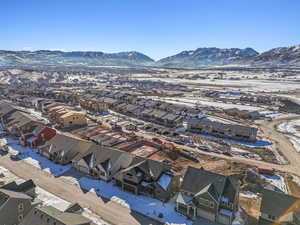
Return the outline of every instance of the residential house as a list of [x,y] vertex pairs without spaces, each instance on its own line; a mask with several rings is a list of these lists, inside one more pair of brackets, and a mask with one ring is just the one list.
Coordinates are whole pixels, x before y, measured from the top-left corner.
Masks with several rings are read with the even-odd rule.
[[256,141],[257,132],[257,128],[239,125],[237,124],[227,124],[215,121],[206,120],[202,119],[198,119],[194,118],[195,119],[191,119],[188,123],[188,131],[195,133],[200,133],[212,135],[217,137],[228,138],[232,139],[245,141],[254,142]]
[[13,225],[20,224],[20,223],[24,218],[38,203],[34,201],[34,199],[30,196],[29,195],[22,192],[20,190],[26,189],[25,186],[27,185],[21,186],[23,187],[18,187],[18,185],[9,184],[0,188],[0,220],[1,224],[6,225]]
[[3,189],[4,189],[16,192],[23,193],[33,198],[37,197],[36,196],[36,194],[35,190],[36,186],[32,179],[29,180],[23,181],[13,181],[2,186],[0,187]]
[[80,171],[88,174],[94,178],[99,179],[106,181],[110,181],[116,173],[123,169],[128,167],[132,163],[134,156],[126,152],[94,144],[91,147],[83,157],[78,157],[74,158],[73,162],[73,166]]
[[174,127],[181,126],[183,121],[183,117],[179,115],[173,113],[169,113],[165,115],[161,118],[163,121],[163,125],[169,127]]
[[3,126],[8,132],[17,137],[19,137],[23,135],[24,134],[31,132],[38,126],[45,125],[46,121],[43,119],[30,114],[29,112],[23,111],[13,111],[15,112],[11,113],[5,117],[3,122]]
[[56,135],[56,130],[50,127],[42,125],[43,126],[37,126],[31,133],[25,134],[20,137],[20,141],[21,145],[26,146],[33,148],[37,147],[37,146],[45,144],[46,141],[48,141]]
[[300,206],[300,199],[296,197],[280,192],[267,189],[264,189],[262,193],[262,198],[260,211],[261,213],[259,220],[259,225],[284,224],[299,224]]
[[86,125],[87,123],[86,114],[83,112],[71,111],[69,111],[59,116],[57,120],[58,124],[62,125],[63,127],[78,126]]
[[135,156],[131,162],[130,166],[119,171],[114,177],[116,185],[120,186],[123,190],[131,192],[135,194],[140,194],[156,198],[162,201],[165,201],[169,200],[178,182],[178,176],[173,172],[171,170],[170,166],[162,162],[150,159]]
[[19,225],[92,225],[93,223],[88,219],[79,214],[72,212],[66,212],[68,211],[63,212],[51,206],[45,206],[39,205],[32,209],[22,221]]
[[176,210],[180,213],[194,219],[198,217],[206,219],[213,222],[217,222],[223,224],[231,224],[234,219],[234,215],[238,208],[239,190],[240,182],[230,176],[225,176],[207,171],[203,169],[188,167],[183,179],[178,196],[176,200]]
[[45,157],[55,162],[63,165],[69,163],[76,157],[85,155],[89,148],[92,144],[91,142],[81,139],[75,136],[59,133],[55,133],[57,134],[43,145],[38,148],[39,153]]
[[224,109],[224,112],[228,115],[235,117],[237,117],[243,119],[257,119],[261,116],[260,115],[258,111],[256,111],[240,110],[236,108],[232,108],[228,109]]
[[11,114],[17,111],[23,111],[25,110],[21,110],[23,109],[19,107],[11,104],[12,103],[5,102],[1,102],[0,105],[0,122],[3,127],[4,127],[4,123]]

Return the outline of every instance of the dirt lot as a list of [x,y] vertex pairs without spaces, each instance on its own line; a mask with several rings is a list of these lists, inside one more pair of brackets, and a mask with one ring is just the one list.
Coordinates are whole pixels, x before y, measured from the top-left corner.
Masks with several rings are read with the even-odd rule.
[[292,177],[288,177],[286,180],[290,191],[290,195],[291,194],[295,196],[300,197],[300,187],[298,183],[297,185],[297,183],[293,181]]
[[247,217],[247,225],[257,225],[258,220],[260,213],[260,202],[262,202],[258,199],[253,199],[241,197],[239,202],[241,207],[245,210]]
[[219,173],[224,175],[243,174],[245,170],[249,168],[250,167],[244,164],[233,162],[223,159],[218,158],[216,157],[204,155],[200,155],[199,160],[201,161],[198,163],[188,160],[181,157],[176,160],[174,164],[175,166],[176,171],[181,172],[179,173],[184,174],[185,171],[188,166],[190,166],[198,168],[204,168],[204,169],[212,172]]

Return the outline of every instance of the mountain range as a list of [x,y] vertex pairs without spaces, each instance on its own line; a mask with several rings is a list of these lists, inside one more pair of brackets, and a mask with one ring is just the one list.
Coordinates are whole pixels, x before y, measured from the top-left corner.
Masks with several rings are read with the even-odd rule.
[[43,50],[35,51],[12,51],[0,50],[0,66],[8,66],[12,67],[25,66],[151,66],[175,68],[198,68],[210,66],[240,66],[263,67],[300,67],[300,45],[296,46],[275,48],[265,52],[259,53],[251,48],[240,49],[238,48],[217,48],[213,47],[209,48],[199,48],[195,50],[183,51],[175,55],[171,56],[155,61],[144,54],[135,51],[114,53],[110,53],[87,51],[74,51],[70,52]]

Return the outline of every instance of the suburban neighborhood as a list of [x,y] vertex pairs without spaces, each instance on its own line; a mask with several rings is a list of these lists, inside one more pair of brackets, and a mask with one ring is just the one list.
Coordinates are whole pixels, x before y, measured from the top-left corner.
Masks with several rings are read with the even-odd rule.
[[[256,211],[258,224],[271,224],[279,220],[287,223],[298,224],[298,197],[290,195],[283,161],[272,150],[260,150],[270,152],[266,155],[255,154],[250,158],[250,149],[269,147],[270,143],[262,140],[261,129],[253,121],[264,119],[264,115],[258,112],[247,115],[245,111],[234,109],[221,111],[217,108],[187,105],[140,97],[125,91],[108,91],[96,88],[77,94],[71,90],[40,91],[36,89],[10,89],[4,88],[2,92],[0,108],[1,134],[1,154],[13,163],[24,163],[40,170],[35,173],[48,173],[55,179],[63,179],[63,182],[71,183],[84,193],[93,190],[98,196],[109,199],[120,207],[133,211],[141,217],[141,224],[243,224],[253,224],[248,206],[252,201],[259,202],[260,207]],[[34,177],[17,184],[15,180],[10,183],[3,182],[3,204],[7,203],[11,195],[18,196],[14,206],[19,213],[18,219],[14,219],[4,216],[8,224],[100,224],[84,216],[86,209],[76,202],[76,195],[71,203],[62,210],[35,200],[37,196],[34,192],[36,186]],[[269,210],[276,198],[283,208],[277,211]],[[227,163],[229,168],[212,166],[215,160]],[[274,98],[265,101],[277,101],[279,105],[278,110],[285,105],[284,99]],[[100,219],[112,224],[118,224],[117,220],[107,216]],[[237,118],[244,122],[234,123]],[[26,189],[30,187],[30,196]],[[132,219],[129,213],[127,220]],[[244,152],[249,152],[247,158]],[[240,101],[251,101],[244,99]]]

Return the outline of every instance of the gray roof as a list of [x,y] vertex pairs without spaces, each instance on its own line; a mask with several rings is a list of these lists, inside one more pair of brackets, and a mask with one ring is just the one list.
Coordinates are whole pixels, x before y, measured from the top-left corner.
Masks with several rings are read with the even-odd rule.
[[215,121],[206,120],[194,118],[188,122],[193,126],[201,126],[199,127],[207,126],[211,126],[216,129],[225,130],[230,130],[230,129],[245,135],[256,134],[257,132],[257,128],[251,127],[235,124],[227,124]]
[[203,192],[208,192],[213,196],[217,202],[220,198],[222,196],[229,198],[231,202],[233,202],[238,188],[239,182],[234,178],[229,176],[225,176],[211,172],[201,169],[190,167],[189,166],[182,181],[181,191],[185,191],[191,193],[195,195],[201,194]]
[[55,136],[44,145],[39,148],[43,151],[52,152],[60,152],[62,155],[62,157],[68,155],[68,159],[71,161],[72,159],[78,155],[84,155],[89,149],[93,144],[94,143],[72,136],[66,135],[61,133],[57,133]]
[[14,181],[7,184],[1,187],[3,189],[9,190],[12,191],[21,192],[25,192],[32,189],[36,187],[36,186],[32,180],[31,179],[26,181],[25,181],[21,183],[18,183]]
[[299,209],[300,207],[300,203],[299,198],[280,192],[274,191],[272,190],[264,189],[262,193],[263,195],[261,205],[261,212],[264,213],[278,217],[283,215],[290,209],[294,209],[292,210]]
[[157,181],[163,173],[164,172],[169,171],[170,167],[166,164],[155,160],[143,158],[141,157],[135,156],[129,166],[118,173],[115,177],[116,178],[121,180],[123,176],[122,173],[134,170],[136,174],[141,171],[143,175],[146,180]]
[[59,222],[65,225],[88,225],[92,224],[90,220],[78,214],[65,212],[62,212],[55,208],[51,206],[37,206],[28,214],[20,224],[21,225],[47,225],[52,224],[55,222]]
[[13,198],[28,199],[32,199],[31,197],[23,193],[9,190],[1,188],[0,189],[0,193],[9,197],[9,198]]
[[176,202],[178,202],[185,205],[189,204],[189,203],[193,198],[194,197],[188,196],[186,195],[180,192],[179,192],[177,197]]

